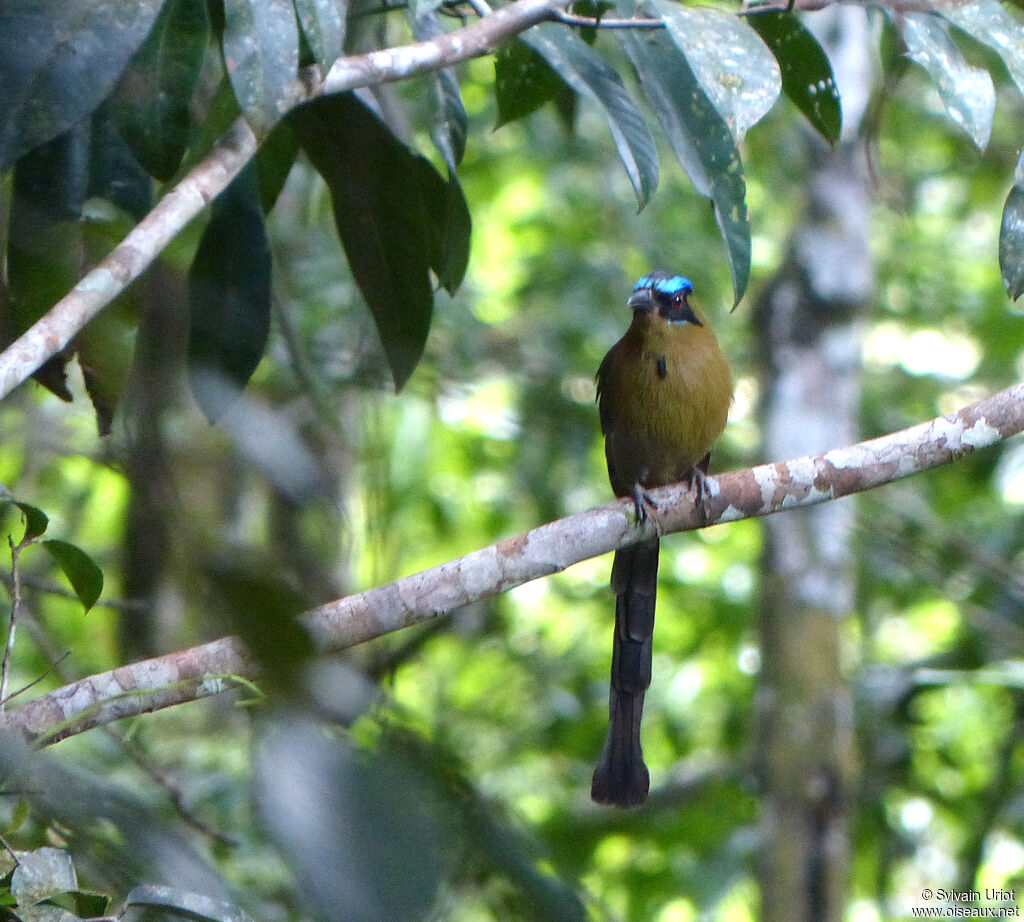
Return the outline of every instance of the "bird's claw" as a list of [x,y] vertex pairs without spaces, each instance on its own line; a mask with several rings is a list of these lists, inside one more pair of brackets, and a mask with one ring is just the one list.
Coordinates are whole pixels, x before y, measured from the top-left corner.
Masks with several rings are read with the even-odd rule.
[[690,490],[694,492],[695,496],[695,504],[700,505],[711,496],[710,491],[707,474],[700,468],[695,466],[690,471],[687,479]]
[[659,508],[657,503],[648,491],[647,492],[639,483],[635,483],[632,496],[636,515],[636,525],[642,525],[649,517],[660,535],[661,530],[658,520],[654,513]]

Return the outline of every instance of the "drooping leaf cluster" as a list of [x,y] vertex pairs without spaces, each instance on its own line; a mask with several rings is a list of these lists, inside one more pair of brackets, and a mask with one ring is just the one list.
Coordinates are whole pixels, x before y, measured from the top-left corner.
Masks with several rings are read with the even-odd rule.
[[[154,183],[171,183],[202,158],[219,132],[241,113],[262,143],[254,166],[219,197],[197,250],[190,277],[192,380],[207,416],[218,418],[265,354],[271,314],[271,257],[262,225],[301,150],[313,161],[330,188],[338,231],[357,286],[371,312],[393,380],[400,388],[417,365],[431,326],[434,285],[454,292],[466,272],[471,236],[470,211],[456,174],[467,144],[467,118],[456,71],[442,66],[426,79],[431,102],[427,127],[445,174],[404,140],[402,123],[367,97],[347,94],[302,105],[301,67],[317,64],[323,72],[345,51],[349,11],[343,0],[147,0],[128,9],[114,1],[11,0],[0,7],[0,94],[7,102],[0,118],[0,170],[13,168],[3,334],[9,340],[26,330],[103,254],[113,234],[97,232],[97,225],[121,228],[145,215],[155,199]],[[657,149],[646,116],[620,71],[625,57],[646,103],[697,191],[710,201],[723,239],[736,302],[748,287],[752,236],[739,143],[784,92],[826,141],[835,142],[841,133],[840,99],[828,58],[797,14],[766,8],[735,14],[663,0],[645,0],[640,6],[580,3],[571,8],[575,20],[537,25],[497,50],[494,89],[499,125],[520,119],[552,99],[571,125],[579,98],[599,106],[641,207],[653,196],[660,176]],[[989,72],[968,62],[960,46],[965,35],[994,49],[1019,87],[1024,87],[1024,66],[1015,51],[1022,26],[994,0],[978,0],[944,10],[892,16],[908,56],[931,75],[950,116],[980,148],[988,142],[995,97]],[[66,365],[76,351],[103,431],[108,431],[127,369],[126,355],[139,310],[129,289],[112,310],[36,373],[38,380],[66,401]],[[389,18],[373,42],[428,41],[444,33],[443,16],[458,10],[455,3],[410,3],[404,36]],[[1000,257],[1006,286],[1014,297],[1024,290],[1019,184],[1007,200]],[[89,200],[106,200],[122,217],[89,207]],[[359,29],[348,50],[365,50],[367,30]]]
[[65,575],[79,600],[87,612],[96,602],[102,593],[104,582],[102,570],[88,554],[76,545],[61,539],[42,537],[49,526],[49,518],[44,511],[34,505],[18,499],[5,488],[0,487],[0,514],[13,506],[20,514],[24,523],[24,534],[16,545],[11,538],[11,546],[20,550],[35,544],[42,546]]

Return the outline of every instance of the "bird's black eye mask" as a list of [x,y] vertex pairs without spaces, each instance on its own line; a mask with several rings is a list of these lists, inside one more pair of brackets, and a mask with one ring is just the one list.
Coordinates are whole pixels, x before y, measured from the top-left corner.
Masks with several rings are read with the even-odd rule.
[[671,324],[689,323],[699,326],[703,326],[688,303],[690,290],[684,289],[670,294],[655,290],[655,296],[657,300],[659,315]]

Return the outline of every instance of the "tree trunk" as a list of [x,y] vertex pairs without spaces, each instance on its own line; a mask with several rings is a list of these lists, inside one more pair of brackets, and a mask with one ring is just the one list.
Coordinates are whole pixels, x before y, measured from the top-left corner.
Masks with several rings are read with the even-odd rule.
[[[849,838],[849,794],[856,769],[852,694],[843,665],[844,621],[853,607],[854,575],[849,539],[854,511],[850,500],[766,520],[760,622],[763,664],[758,699],[760,773],[764,789],[760,875],[764,922],[840,922],[843,916],[851,853]],[[818,36],[831,57],[844,106],[844,138],[831,150],[817,138],[809,138],[811,164],[805,215],[792,240],[787,258],[756,308],[764,364],[762,417],[765,457],[780,460],[855,442],[859,400],[860,312],[873,294],[874,278],[869,246],[869,183],[863,144],[856,139],[870,80],[869,35],[862,10],[834,8],[814,20],[829,31]]]

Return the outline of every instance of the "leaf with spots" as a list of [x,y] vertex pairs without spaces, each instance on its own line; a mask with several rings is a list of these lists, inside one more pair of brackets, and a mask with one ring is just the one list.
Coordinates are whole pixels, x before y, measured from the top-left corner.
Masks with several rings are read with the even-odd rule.
[[223,39],[223,52],[227,71],[240,106],[248,122],[259,139],[264,139],[279,120],[296,103],[298,91],[297,76],[299,61],[299,31],[292,0],[224,0],[225,24]]
[[925,69],[933,81],[952,120],[965,130],[979,149],[986,148],[990,136],[995,109],[995,90],[992,78],[987,71],[970,65],[951,38],[948,25],[939,18],[930,14],[917,14],[910,13],[893,18],[900,30],[910,59]]
[[751,238],[742,160],[728,125],[701,88],[684,55],[663,31],[624,31],[619,34],[619,40],[634,66],[643,88],[675,153],[697,191],[712,201],[716,219],[725,242],[736,302],[743,296],[749,280],[751,261]]
[[781,90],[781,74],[776,60],[756,31],[732,13],[707,7],[684,7],[668,0],[647,0],[648,7],[665,23],[668,34],[686,58],[689,67],[704,93],[730,128],[737,142],[771,109]]
[[525,117],[556,97],[559,91],[565,88],[565,83],[541,55],[524,42],[517,38],[501,46],[495,57],[495,94],[497,109],[496,128]]
[[836,143],[840,137],[842,122],[841,104],[830,61],[815,38],[792,13],[767,12],[750,15],[747,20],[772,52],[779,64],[783,91],[820,134],[831,143]]

